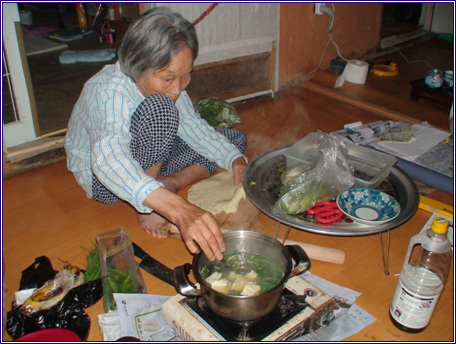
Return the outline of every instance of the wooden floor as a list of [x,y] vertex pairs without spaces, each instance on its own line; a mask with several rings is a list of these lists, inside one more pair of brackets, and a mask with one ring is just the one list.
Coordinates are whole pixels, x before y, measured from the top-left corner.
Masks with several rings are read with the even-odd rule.
[[[66,170],[65,160],[13,176],[3,181],[3,251],[5,280],[8,288],[6,307],[10,307],[21,276],[21,271],[33,263],[35,258],[44,255],[50,258],[56,269],[62,269],[61,259],[85,267],[84,247],[91,247],[98,233],[124,226],[131,230],[133,241],[138,243],[155,258],[171,268],[190,262],[192,258],[181,241],[172,238],[160,239],[149,237],[138,228],[132,208],[126,204],[104,205],[87,198],[70,172]],[[250,161],[263,152],[295,142],[304,136],[319,129],[328,132],[342,128],[344,124],[361,120],[365,123],[388,119],[400,112],[406,115],[404,119],[414,121],[427,119],[432,124],[444,128],[448,122],[448,111],[434,106],[408,101],[406,107],[387,111],[387,108],[402,103],[393,96],[379,95],[369,89],[370,78],[365,85],[346,85],[337,91],[321,86],[327,83],[333,84],[335,76],[322,73],[316,76],[314,82],[308,82],[276,93],[274,98],[267,96],[247,101],[236,106],[243,123],[235,128],[246,132],[249,145],[246,154]],[[453,341],[454,319],[453,272],[450,276],[430,326],[421,334],[408,334],[395,329],[388,317],[388,308],[393,296],[397,281],[393,274],[400,271],[410,238],[420,230],[431,214],[419,209],[410,220],[391,231],[391,243],[389,259],[390,275],[385,275],[382,257],[382,248],[379,234],[353,237],[331,236],[311,233],[292,228],[287,238],[307,243],[344,250],[346,259],[342,265],[313,260],[310,272],[336,283],[363,293],[356,303],[376,318],[375,322],[347,340],[354,341]],[[143,272],[149,294],[175,295],[174,288]],[[92,322],[88,340],[102,340],[96,316],[103,312],[101,301],[87,310]],[[251,229],[275,236],[277,221],[262,213]],[[452,205],[453,196],[439,191],[434,191],[429,196]],[[278,236],[285,237],[287,226],[280,224]],[[187,189],[179,193],[186,198]],[[413,103],[417,110],[409,111]]]

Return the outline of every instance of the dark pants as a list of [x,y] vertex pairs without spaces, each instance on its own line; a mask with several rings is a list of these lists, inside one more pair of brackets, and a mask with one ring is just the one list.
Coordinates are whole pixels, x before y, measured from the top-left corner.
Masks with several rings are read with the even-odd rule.
[[[144,170],[163,162],[159,175],[165,176],[169,175],[191,165],[199,165],[205,168],[209,173],[213,173],[217,167],[216,163],[211,161],[197,153],[186,144],[177,134],[179,119],[178,111],[171,99],[163,95],[153,95],[142,102],[138,107],[132,117],[130,131],[132,139],[130,147],[133,158],[138,161]],[[110,204],[118,203],[122,201],[102,184],[94,175],[92,181],[93,198],[100,202]],[[223,135],[244,154],[247,147],[247,139],[243,133],[234,129],[216,129]]]

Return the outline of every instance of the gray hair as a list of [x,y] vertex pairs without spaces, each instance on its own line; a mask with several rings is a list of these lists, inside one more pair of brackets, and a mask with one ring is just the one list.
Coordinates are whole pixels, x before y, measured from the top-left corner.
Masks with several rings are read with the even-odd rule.
[[129,27],[123,39],[118,52],[119,62],[123,72],[134,81],[141,77],[143,74],[166,67],[176,55],[184,46],[188,46],[192,52],[194,61],[196,59],[199,47],[195,29],[192,23],[182,17],[181,13],[173,12],[168,7],[156,7],[146,12],[137,18]]

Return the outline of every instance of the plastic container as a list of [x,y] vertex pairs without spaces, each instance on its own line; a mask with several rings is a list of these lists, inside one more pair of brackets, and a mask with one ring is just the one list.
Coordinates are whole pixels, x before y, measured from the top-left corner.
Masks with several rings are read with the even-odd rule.
[[346,143],[348,150],[348,160],[354,171],[355,182],[354,187],[375,188],[381,184],[388,176],[392,168],[397,161],[397,160],[394,156],[369,148],[353,144]]
[[[439,298],[447,279],[452,259],[452,254],[451,245],[447,237],[448,221],[440,217],[436,217],[429,229],[416,235],[411,239],[404,262],[404,264],[389,311],[391,320],[396,327],[405,332],[414,333],[424,330],[429,324]],[[410,259],[413,249],[416,245],[420,245],[418,257],[410,262]]]
[[336,75],[340,75],[342,74],[344,70],[347,62],[340,59],[335,59],[331,61],[330,66],[330,73]]
[[102,278],[103,292],[103,305],[105,312],[114,311],[118,309],[112,293],[146,293],[145,283],[136,263],[133,247],[129,231],[122,227],[112,231],[103,233],[97,235],[97,242],[99,251],[100,265]]
[[[376,188],[389,174],[392,167],[397,161],[394,156],[369,148],[345,142],[347,149],[347,158],[354,172],[354,183],[353,187],[360,188]],[[312,166],[316,164],[321,156],[321,152],[318,149],[317,145],[312,145],[304,138],[299,141],[283,152],[286,158],[286,165],[288,170],[294,167],[303,165],[308,166]]]

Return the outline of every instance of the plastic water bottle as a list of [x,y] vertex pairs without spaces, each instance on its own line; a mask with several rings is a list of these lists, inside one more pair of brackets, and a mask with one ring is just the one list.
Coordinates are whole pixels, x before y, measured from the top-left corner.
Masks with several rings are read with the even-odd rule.
[[86,13],[85,7],[84,3],[76,3],[75,5],[77,14],[78,22],[80,28],[82,32],[85,32],[86,31],[88,27]]
[[[390,307],[390,317],[394,325],[402,331],[413,333],[419,332],[425,329],[429,324],[433,313],[447,278],[452,258],[452,252],[451,245],[447,237],[448,221],[440,217],[436,217],[429,229],[416,235],[411,239],[392,303]],[[414,246],[420,244],[420,252],[416,259],[409,261]]]

